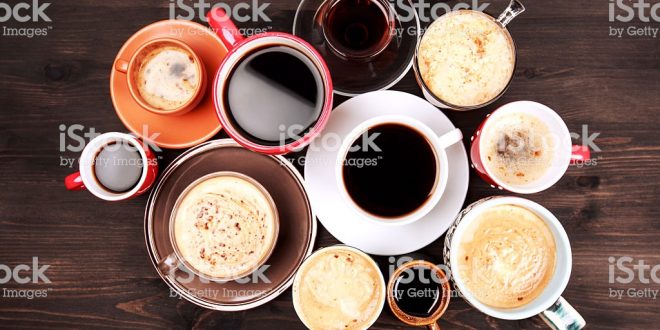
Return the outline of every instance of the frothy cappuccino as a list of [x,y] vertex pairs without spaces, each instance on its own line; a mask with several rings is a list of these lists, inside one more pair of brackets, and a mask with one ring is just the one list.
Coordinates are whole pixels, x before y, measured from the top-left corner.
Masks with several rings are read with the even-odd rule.
[[467,289],[480,302],[489,306],[499,308],[516,308],[527,304],[537,298],[544,290],[554,275],[557,251],[554,237],[547,224],[535,213],[523,207],[512,205],[499,205],[486,210],[470,223],[460,240],[458,259],[459,273]]

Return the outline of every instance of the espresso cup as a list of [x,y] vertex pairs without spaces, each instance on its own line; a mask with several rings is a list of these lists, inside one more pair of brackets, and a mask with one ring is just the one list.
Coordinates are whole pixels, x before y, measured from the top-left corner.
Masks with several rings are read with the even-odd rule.
[[[138,196],[149,190],[155,181],[158,171],[158,165],[155,155],[148,146],[133,136],[128,134],[112,132],[100,135],[90,141],[84,149],[80,158],[79,171],[70,175],[65,178],[65,185],[68,190],[87,190],[100,199],[111,201],[117,201],[124,200]],[[115,152],[120,152],[124,155],[134,155],[135,159],[129,160],[124,158],[118,159],[113,159],[113,164],[108,164],[110,159],[103,157],[103,173],[97,173],[96,165],[100,164],[99,155],[104,150]],[[122,191],[115,191],[107,186],[118,184],[122,185],[127,178],[129,168],[135,180],[131,180],[129,189],[122,189]],[[141,172],[137,173],[139,167]]]
[[[394,315],[401,321],[408,325],[417,326],[425,326],[429,329],[439,330],[440,328],[437,322],[445,312],[449,304],[451,292],[448,278],[443,270],[431,262],[424,260],[412,260],[398,267],[388,281],[387,292],[387,302]],[[428,270],[430,274],[422,273],[422,270]],[[419,309],[423,309],[424,313],[419,313]]]
[[[588,147],[572,145],[571,135],[565,123],[557,113],[545,105],[530,101],[519,101],[504,105],[488,115],[471,138],[472,142],[470,152],[472,166],[482,178],[494,188],[521,194],[532,194],[548,189],[561,179],[572,162],[587,160],[591,157]],[[546,134],[537,141],[529,141],[535,142],[544,148],[541,152],[549,157],[544,158],[539,161],[525,161],[530,165],[536,165],[544,168],[542,174],[535,180],[523,183],[504,180],[502,175],[497,173],[497,168],[493,167],[488,145],[492,143],[495,134],[501,134],[502,130],[497,125],[511,116],[521,116],[528,117],[545,125]],[[531,132],[540,132],[539,127],[529,127]],[[504,169],[512,168],[517,164],[514,163]]]
[[[361,218],[380,225],[400,226],[412,223],[420,219],[427,214],[437,205],[445,191],[449,175],[448,157],[446,149],[462,141],[462,133],[458,128],[440,136],[424,123],[411,117],[398,115],[382,115],[363,122],[354,128],[345,138],[339,150],[335,172],[338,188],[345,203]],[[348,153],[375,147],[362,144],[358,150],[353,150],[355,142],[372,140],[375,146],[378,147],[378,137],[369,137],[367,133],[370,129],[385,125],[393,125],[403,127],[419,135],[422,138],[414,142],[421,145],[404,146],[410,150],[416,147],[422,147],[421,144],[427,143],[431,154],[427,161],[431,164],[410,164],[409,172],[416,173],[421,173],[422,169],[435,168],[435,173],[431,173],[425,181],[432,184],[429,190],[420,192],[423,199],[412,210],[396,216],[388,216],[380,215],[375,212],[367,210],[351,194],[347,186],[344,171],[346,166],[351,166],[351,162],[347,161]],[[378,166],[377,161],[383,161],[387,156],[386,152],[381,155],[377,155],[377,159],[369,159],[373,164],[368,166]],[[381,207],[397,207],[399,202],[403,205],[403,201],[392,201],[390,205],[381,205]],[[385,189],[397,190],[401,188],[394,185],[388,185]],[[379,178],[379,182],[388,182],[389,177]],[[399,159],[406,155],[390,155],[390,156]],[[391,173],[394,175],[406,173]]]
[[[161,115],[182,115],[194,109],[204,97],[207,81],[205,67],[201,59],[192,48],[182,41],[170,38],[158,38],[146,42],[140,46],[130,59],[116,59],[113,69],[119,72],[125,74],[130,93],[133,99],[144,109],[153,113]],[[198,81],[191,95],[186,98],[186,100],[179,105],[171,108],[166,108],[158,107],[148,102],[142,94],[139,87],[140,72],[149,54],[160,49],[164,49],[169,47],[181,50],[188,55],[195,68],[195,74]]]
[[[330,73],[325,62],[321,56],[310,44],[299,38],[287,33],[271,32],[255,35],[246,39],[221,8],[213,8],[208,15],[208,22],[218,35],[229,51],[216,74],[213,92],[214,102],[218,117],[227,134],[244,147],[256,152],[268,154],[284,154],[299,150],[308,145],[321,131],[329,119],[333,102],[333,89]],[[305,77],[305,82],[301,84],[301,77]]]
[[[455,290],[470,304],[483,313],[496,318],[510,320],[519,320],[538,315],[553,329],[581,329],[586,323],[582,317],[561,296],[567,285],[570,277],[572,265],[572,258],[570,242],[562,225],[552,213],[542,206],[529,200],[515,197],[490,197],[476,202],[470,205],[459,214],[447,233],[445,241],[444,261],[450,268]],[[539,290],[525,302],[522,297],[517,299],[524,304],[512,308],[494,307],[480,301],[477,297],[484,296],[484,292],[472,292],[468,289],[466,279],[461,271],[462,263],[474,262],[475,255],[462,257],[462,244],[467,244],[475,239],[480,232],[472,228],[472,224],[484,225],[478,221],[480,216],[497,207],[513,207],[540,220],[547,235],[541,237],[554,245],[554,256],[542,256],[554,259],[554,269],[545,269],[548,275],[542,280],[543,286],[538,286]],[[491,263],[496,256],[513,265],[511,271],[525,271],[531,264],[524,264],[510,254],[515,252],[508,251],[508,255],[489,254]],[[527,242],[534,239],[529,237],[529,233],[514,233],[519,237],[509,239],[507,244],[512,245],[511,240]],[[490,239],[490,252],[497,251],[499,244]],[[521,247],[529,252],[532,247],[526,245]],[[509,246],[503,247],[499,249],[514,249]],[[502,231],[491,230],[490,233]],[[516,278],[509,278],[510,282]],[[480,272],[479,268],[474,270]]]
[[[506,27],[514,18],[526,10],[519,0],[511,0],[510,4],[497,19],[483,12],[471,10],[450,11],[440,17],[430,25],[420,39],[415,55],[413,68],[416,80],[427,100],[436,107],[460,111],[466,111],[485,107],[498,99],[506,92],[514,74],[516,63],[516,55],[515,44]],[[460,16],[472,17],[480,28],[491,29],[474,33],[474,41],[470,35],[470,24],[460,20]],[[475,57],[477,53],[490,57],[488,61]],[[479,39],[482,34],[489,34],[489,39],[483,38]],[[465,52],[472,47],[476,49]],[[435,65],[429,64],[436,61]]]
[[310,329],[331,329],[341,328],[351,330],[362,330],[370,328],[377,320],[381,313],[386,299],[386,285],[382,274],[376,262],[367,254],[355,248],[344,245],[335,245],[319,249],[305,259],[295,275],[292,287],[293,304],[297,315],[303,324]]
[[396,14],[388,1],[384,0],[326,0],[319,9],[317,16],[322,18],[321,26],[323,37],[331,50],[342,59],[366,62],[383,52],[389,45],[395,34]]
[[[270,257],[275,248],[279,231],[279,218],[276,205],[268,191],[258,182],[252,178],[243,174],[235,172],[223,171],[208,174],[192,182],[178,197],[171,212],[169,223],[169,235],[173,248],[173,252],[159,261],[158,266],[161,272],[172,277],[176,276],[176,271],[183,269],[207,281],[224,282],[235,280],[247,276],[263,266]],[[181,247],[177,242],[188,244],[195,240],[195,236],[185,236],[186,233],[177,233],[177,217],[179,210],[185,212],[191,208],[190,204],[184,204],[186,199],[190,192],[203,183],[218,178],[235,178],[250,185],[255,188],[265,201],[268,212],[261,210],[256,214],[271,213],[273,217],[272,230],[269,241],[265,242],[265,251],[259,259],[249,267],[244,267],[237,265],[221,276],[216,276],[206,273],[193,265],[191,261],[186,259]],[[251,254],[256,251],[235,251],[231,246],[225,249],[230,251],[225,253]],[[222,195],[228,192],[217,191],[210,187],[203,189],[206,194],[210,193]],[[205,247],[201,250],[212,255],[211,247]],[[235,222],[237,229],[241,230],[239,222]],[[210,227],[215,227],[218,223],[213,223]],[[229,242],[223,240],[222,246]],[[180,240],[177,235],[184,235]],[[250,236],[250,241],[258,238],[251,237]],[[183,217],[188,216],[184,212]],[[240,203],[243,204],[243,198]]]

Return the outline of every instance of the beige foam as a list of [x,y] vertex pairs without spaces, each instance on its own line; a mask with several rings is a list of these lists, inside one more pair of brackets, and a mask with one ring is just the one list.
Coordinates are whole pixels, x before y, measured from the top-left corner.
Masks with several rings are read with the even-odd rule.
[[167,110],[173,110],[183,105],[194,97],[195,92],[200,82],[199,64],[194,62],[193,57],[185,50],[181,48],[173,46],[168,46],[155,49],[146,55],[139,69],[137,77],[137,84],[139,92],[145,102],[156,108]]

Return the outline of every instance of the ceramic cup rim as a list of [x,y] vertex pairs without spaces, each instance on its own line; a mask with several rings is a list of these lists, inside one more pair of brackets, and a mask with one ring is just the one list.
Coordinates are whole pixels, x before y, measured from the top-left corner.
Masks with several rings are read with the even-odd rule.
[[[140,45],[132,55],[129,61],[128,68],[126,72],[126,77],[129,91],[132,97],[140,106],[146,110],[159,115],[180,115],[191,110],[199,103],[204,93],[206,86],[206,74],[204,64],[200,57],[188,44],[181,40],[167,37],[162,37],[149,40]],[[198,84],[192,97],[183,104],[173,109],[166,110],[157,108],[151,105],[143,99],[135,82],[137,78],[136,75],[139,70],[142,63],[138,63],[141,55],[150,47],[153,47],[160,43],[167,44],[173,44],[178,47],[182,48],[193,57],[198,74],[200,78]]]
[[378,305],[377,309],[369,321],[365,323],[365,329],[369,328],[378,320],[387,300],[387,291],[386,293],[387,284],[379,267],[377,262],[365,252],[357,248],[347,245],[341,244],[337,244],[318,249],[305,258],[295,274],[292,286],[292,299],[295,312],[302,323],[307,327],[311,329],[307,320],[303,318],[303,314],[300,305],[300,298],[298,294],[302,273],[307,263],[318,255],[328,251],[339,250],[345,251],[347,250],[361,256],[371,264],[378,275],[378,279],[381,287],[380,294],[381,298],[377,305]]
[[459,14],[462,12],[467,11],[481,14],[491,19],[497,24],[498,24],[508,37],[513,51],[513,69],[509,79],[506,85],[501,92],[492,99],[481,104],[468,106],[460,106],[441,99],[432,92],[422,77],[418,62],[419,56],[419,52],[424,34],[420,35],[419,39],[413,60],[413,69],[417,83],[421,89],[425,98],[431,103],[442,108],[457,111],[469,111],[479,109],[487,106],[495,102],[505,94],[510,86],[514,78],[518,60],[517,59],[517,48],[514,40],[507,27],[502,25],[496,18],[484,12],[470,9],[460,9],[462,10],[448,12],[442,15],[432,22],[431,25],[452,15]]
[[[465,300],[471,305],[483,313],[499,319],[512,320],[519,320],[528,318],[539,314],[554,304],[559,298],[568,285],[572,269],[572,253],[569,239],[564,228],[556,217],[547,209],[541,205],[530,200],[518,197],[496,197],[476,202],[473,207],[461,217],[462,212],[456,221],[460,221],[453,232],[449,244],[449,258],[452,281]],[[457,271],[459,267],[457,263],[461,236],[464,232],[466,227],[484,211],[498,205],[512,205],[522,207],[533,212],[547,224],[555,239],[557,260],[553,276],[543,291],[538,297],[524,305],[516,308],[508,309],[491,307],[478,301],[470,291],[465,286],[460,273]]]
[[[144,184],[148,176],[150,160],[144,148],[143,144],[132,135],[123,133],[112,132],[102,134],[91,140],[83,150],[80,159],[79,169],[81,178],[86,189],[98,198],[108,201],[117,201],[124,200],[136,195],[140,190]],[[102,148],[112,143],[116,143],[120,141],[127,142],[140,154],[142,165],[142,172],[140,178],[132,189],[128,191],[120,193],[111,192],[100,184],[93,172],[93,166],[97,156]]]
[[[273,155],[278,155],[296,151],[310,144],[321,132],[327,123],[332,110],[333,100],[333,86],[330,72],[322,56],[308,43],[302,39],[287,33],[275,32],[258,34],[243,40],[231,48],[217,71],[213,85],[213,100],[217,116],[222,126],[230,137],[244,147],[256,152]],[[313,63],[322,80],[323,86],[323,100],[320,113],[313,126],[304,135],[289,143],[271,146],[257,143],[245,137],[233,124],[228,115],[228,111],[225,107],[224,92],[228,86],[227,81],[234,69],[238,65],[248,56],[258,50],[270,46],[284,46],[303,55]]]
[[[479,154],[484,170],[490,179],[500,188],[514,193],[525,194],[534,194],[548,189],[556,184],[565,174],[570,166],[572,143],[570,132],[566,124],[557,112],[545,105],[534,101],[516,101],[504,105],[492,112],[484,122],[482,126],[477,132],[479,139],[478,144]],[[484,145],[486,139],[483,138],[484,132],[488,133],[491,127],[499,118],[514,113],[522,113],[530,115],[542,121],[547,125],[555,141],[553,160],[553,164],[542,178],[530,184],[523,186],[518,186],[507,183],[497,177],[490,169],[483,160],[482,153],[487,149]],[[554,135],[558,133],[558,137]]]
[[[379,225],[394,226],[401,226],[409,224],[419,220],[429,213],[438,203],[444,194],[449,176],[448,161],[448,157],[446,149],[441,147],[439,140],[440,136],[432,130],[429,126],[418,120],[409,116],[397,115],[381,115],[365,120],[359,124],[347,134],[342,143],[337,156],[335,167],[335,172],[336,184],[343,200],[349,207],[363,219]],[[351,145],[364,133],[371,127],[388,123],[406,126],[414,130],[422,135],[433,149],[436,162],[436,179],[430,197],[420,206],[414,211],[399,217],[384,217],[372,214],[361,208],[352,198],[345,187],[343,175],[343,165]]]
[[[169,238],[172,245],[174,255],[186,268],[201,278],[211,281],[221,282],[232,281],[247,276],[255,271],[265,264],[271,256],[276,247],[279,234],[279,227],[280,227],[278,210],[272,197],[268,191],[256,180],[242,173],[231,171],[219,171],[207,174],[197,179],[191,183],[180,193],[175,202],[171,212],[168,226]],[[234,177],[245,180],[256,187],[266,199],[273,213],[274,227],[274,235],[267,252],[254,267],[245,272],[226,277],[216,277],[210,276],[198,270],[189,263],[181,253],[177,243],[175,231],[175,222],[178,209],[188,193],[198,185],[203,182],[216,177]]]

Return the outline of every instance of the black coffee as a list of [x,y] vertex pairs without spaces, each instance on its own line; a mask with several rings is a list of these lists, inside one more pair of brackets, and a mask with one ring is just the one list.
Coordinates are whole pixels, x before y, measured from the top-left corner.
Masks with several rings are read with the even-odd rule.
[[132,190],[137,184],[142,176],[143,166],[143,160],[140,153],[131,145],[120,143],[112,143],[103,147],[96,156],[93,165],[93,172],[97,182],[107,190],[116,193],[122,193]]
[[433,271],[427,267],[414,267],[406,272],[403,272],[394,282],[392,294],[398,307],[405,313],[411,316],[424,318],[429,317],[441,306],[443,297],[443,288],[441,284],[437,283],[438,277],[433,277]]
[[348,153],[343,166],[343,181],[350,196],[358,206],[367,212],[382,217],[391,218],[404,216],[417,210],[427,201],[434,189],[438,171],[435,151],[431,145],[421,133],[414,129],[404,125],[387,123],[368,129],[367,136],[372,138],[374,146],[368,145],[364,147],[365,135],[360,136],[354,143],[351,150],[357,150]]
[[233,124],[243,136],[258,144],[271,146],[284,145],[299,139],[314,126],[320,115],[324,101],[323,82],[320,74],[313,62],[307,57],[296,50],[283,46],[272,46],[256,51],[249,55],[233,69],[224,95],[225,107]]
[[326,37],[331,44],[340,52],[350,56],[368,56],[380,50],[389,42],[391,35],[389,7],[386,1],[380,0],[339,0],[329,10],[325,22],[324,29]]

